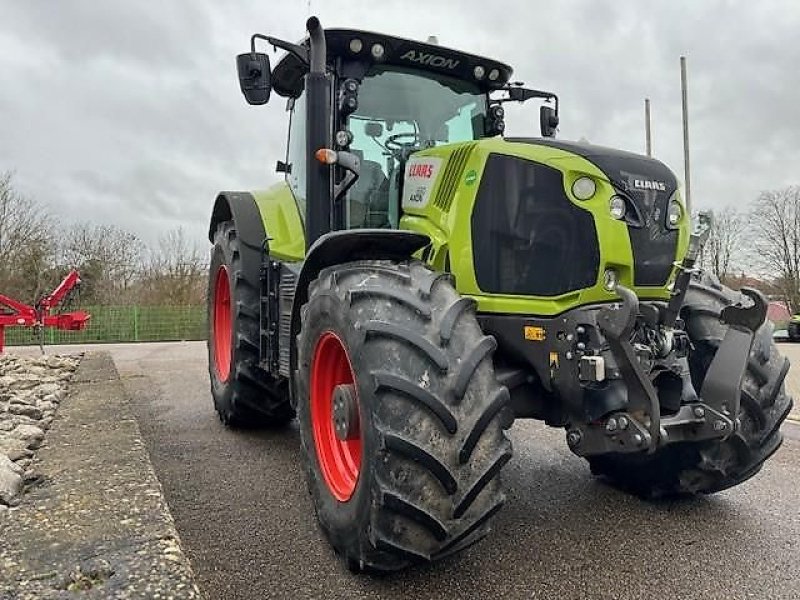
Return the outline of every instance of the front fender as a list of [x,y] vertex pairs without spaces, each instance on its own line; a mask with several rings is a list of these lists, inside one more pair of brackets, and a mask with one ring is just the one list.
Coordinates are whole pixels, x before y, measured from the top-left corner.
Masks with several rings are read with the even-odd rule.
[[[357,229],[331,232],[319,237],[308,251],[296,284],[292,308],[291,325],[291,339],[295,339],[300,329],[300,309],[308,300],[308,286],[324,268],[341,263],[363,260],[391,260],[400,261],[410,259],[414,253],[430,243],[429,237],[412,231],[381,229]],[[296,352],[293,347],[290,360],[292,378],[296,369]]]

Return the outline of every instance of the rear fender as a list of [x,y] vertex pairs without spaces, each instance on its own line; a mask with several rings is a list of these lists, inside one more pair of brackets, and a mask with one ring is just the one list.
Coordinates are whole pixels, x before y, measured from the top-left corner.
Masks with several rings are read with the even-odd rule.
[[252,194],[248,192],[220,192],[216,199],[213,210],[208,233],[209,239],[213,245],[216,230],[219,224],[226,221],[233,220],[239,237],[242,267],[249,281],[259,281],[262,258],[268,250],[265,230],[259,209]]

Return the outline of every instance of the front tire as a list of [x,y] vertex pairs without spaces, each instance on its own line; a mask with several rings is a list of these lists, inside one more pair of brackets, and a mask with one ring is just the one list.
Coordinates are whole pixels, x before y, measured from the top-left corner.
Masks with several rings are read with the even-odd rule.
[[[755,334],[748,367],[743,378],[738,416],[740,426],[734,434],[725,440],[675,444],[667,446],[650,455],[609,454],[589,458],[593,474],[603,477],[613,484],[637,495],[650,498],[713,493],[738,485],[758,473],[766,460],[779,448],[782,442],[780,426],[792,408],[792,398],[787,394],[783,383],[789,367],[788,360],[781,356],[772,338],[772,325],[766,321]],[[728,327],[720,320],[721,309],[739,300],[740,294],[724,286],[714,277],[704,274],[692,283],[682,309],[687,331],[694,347],[688,357],[694,389],[700,390],[706,373]]]
[[447,276],[434,274],[422,264],[363,261],[325,269],[310,287],[308,303],[302,309],[302,328],[299,336],[298,417],[309,485],[320,524],[332,545],[351,570],[389,571],[451,555],[481,538],[489,531],[489,521],[504,503],[497,473],[511,457],[511,445],[502,428],[510,426],[509,393],[495,379],[491,356],[496,344],[493,337],[483,335],[474,315],[474,302],[458,296]]
[[287,382],[273,377],[259,368],[259,304],[260,282],[249,278],[242,266],[239,237],[233,220],[220,223],[215,233],[210,266],[208,296],[208,359],[212,398],[220,419],[225,425],[233,427],[281,426],[293,418],[294,413],[290,406]]

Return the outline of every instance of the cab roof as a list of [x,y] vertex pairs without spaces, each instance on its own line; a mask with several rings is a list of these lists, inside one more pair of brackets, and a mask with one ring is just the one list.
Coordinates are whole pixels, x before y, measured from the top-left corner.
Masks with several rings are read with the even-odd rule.
[[[482,57],[432,44],[401,38],[379,33],[350,29],[326,29],[325,33],[327,49],[327,64],[331,64],[338,58],[348,61],[364,63],[371,65],[392,65],[445,75],[471,82],[486,92],[503,87],[508,83],[513,71],[509,65]],[[279,60],[272,73],[272,89],[281,96],[295,98],[301,94],[303,89],[303,77],[308,69],[301,59],[288,52]],[[381,58],[373,58],[372,47],[379,43],[385,50]],[[360,49],[355,53],[351,48],[359,46],[353,40],[361,40]],[[482,67],[482,77],[476,77],[476,67]],[[299,44],[305,47],[310,45],[307,37]]]

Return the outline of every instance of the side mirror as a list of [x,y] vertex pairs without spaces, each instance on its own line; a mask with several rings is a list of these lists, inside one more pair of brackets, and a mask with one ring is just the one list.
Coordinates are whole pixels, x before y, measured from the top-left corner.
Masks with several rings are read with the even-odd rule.
[[549,106],[544,105],[540,107],[540,128],[542,137],[554,137],[559,123],[559,118],[554,108]]
[[262,105],[268,102],[271,90],[271,74],[269,58],[267,54],[252,52],[237,55],[237,68],[241,91],[250,105]]

